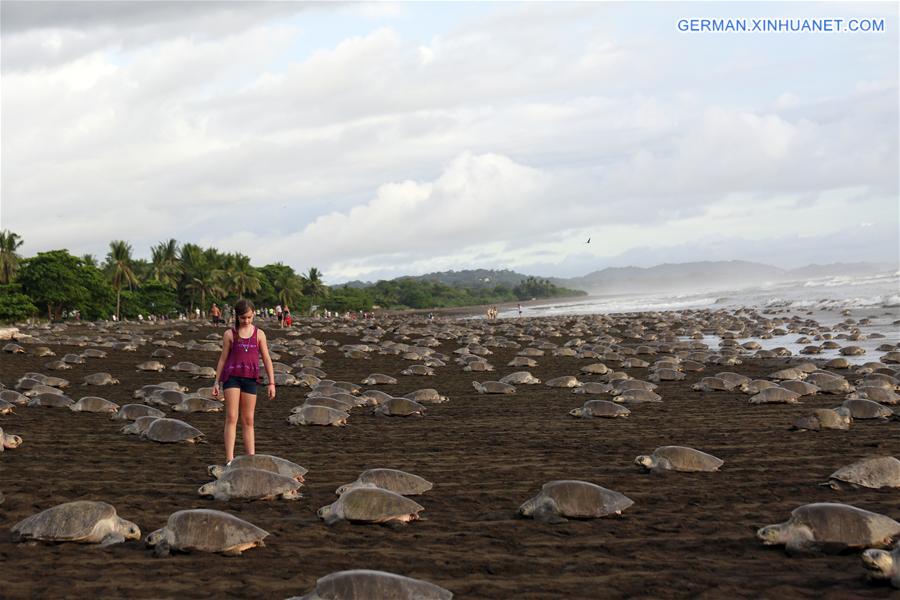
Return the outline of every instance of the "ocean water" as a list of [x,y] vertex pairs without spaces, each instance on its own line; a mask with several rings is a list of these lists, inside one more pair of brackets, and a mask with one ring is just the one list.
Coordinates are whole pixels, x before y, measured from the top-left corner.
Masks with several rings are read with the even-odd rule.
[[[857,326],[867,339],[853,341],[836,339],[842,346],[856,345],[866,349],[866,355],[845,358],[856,364],[876,360],[882,353],[874,349],[883,344],[900,345],[900,272],[894,271],[864,277],[832,277],[749,286],[741,289],[709,290],[691,294],[632,294],[598,295],[571,301],[556,301],[524,307],[522,317],[599,314],[657,311],[677,311],[687,309],[727,309],[752,308],[766,312],[766,316],[789,317],[796,315],[815,320],[821,325],[831,327],[848,319],[869,319],[869,324]],[[818,345],[824,340],[813,340],[808,344],[795,342],[801,335],[790,334],[769,339],[741,338],[740,343],[754,339],[764,348],[786,347],[795,355],[806,345]],[[824,350],[814,358],[832,358],[839,355],[839,350]],[[518,311],[514,308],[500,312],[499,318],[518,318]],[[713,348],[717,348],[720,340],[717,336],[708,336],[703,341]]]

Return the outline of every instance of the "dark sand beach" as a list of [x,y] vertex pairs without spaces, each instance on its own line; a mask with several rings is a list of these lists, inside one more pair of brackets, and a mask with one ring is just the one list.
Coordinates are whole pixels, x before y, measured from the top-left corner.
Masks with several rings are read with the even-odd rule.
[[[410,363],[397,356],[371,353],[371,360],[347,360],[336,347],[325,347],[323,368],[331,379],[358,382],[374,371],[397,376],[399,385],[378,387],[394,395],[433,386],[452,401],[432,406],[424,418],[375,417],[365,408],[353,409],[347,428],[288,426],[285,418],[309,391],[304,387],[280,387],[275,401],[259,398],[256,416],[257,452],[279,455],[309,468],[301,501],[218,502],[199,498],[197,488],[208,481],[207,465],[222,462],[222,412],[179,416],[206,433],[207,444],[158,444],[120,433],[123,423],[98,415],[59,409],[18,407],[14,415],[0,416],[0,428],[24,438],[23,446],[0,454],[0,598],[100,597],[109,598],[284,598],[312,591],[318,577],[343,569],[379,569],[427,580],[451,590],[458,598],[883,598],[900,592],[867,581],[858,553],[789,559],[782,548],[763,546],[753,535],[758,527],[786,520],[793,509],[810,502],[838,501],[900,519],[900,493],[896,490],[837,491],[819,486],[835,469],[870,455],[900,455],[900,421],[855,421],[849,431],[791,432],[789,422],[813,409],[838,406],[844,395],[816,395],[797,405],[748,405],[748,395],[735,392],[693,392],[689,387],[703,376],[731,370],[759,379],[794,359],[747,359],[733,368],[710,365],[682,381],[659,384],[663,403],[633,406],[627,419],[575,419],[566,414],[589,397],[540,385],[521,385],[513,396],[478,395],[471,381],[493,380],[524,368],[506,366],[518,349],[491,347],[495,373],[467,373],[451,361],[431,378],[398,375]],[[271,532],[265,546],[236,557],[197,553],[157,558],[139,541],[104,548],[77,544],[13,544],[9,527],[35,512],[76,498],[107,501],[146,534],[164,525],[170,512],[188,508],[214,508],[230,512]],[[411,471],[435,483],[433,490],[415,499],[425,507],[422,520],[399,526],[323,524],[315,510],[336,500],[335,489],[373,466]],[[211,384],[180,372],[136,373],[134,365],[149,358],[156,346],[146,343],[135,352],[116,352],[60,373],[43,369],[49,358],[0,353],[0,380],[10,388],[24,372],[37,371],[69,378],[72,399],[94,394],[125,405],[140,386],[173,379],[193,389]],[[620,516],[552,525],[515,517],[517,507],[554,479],[582,479],[624,493],[635,503]],[[644,474],[632,461],[660,445],[690,445],[726,460],[719,473]],[[577,375],[579,367],[598,361],[548,355],[529,371],[544,381],[558,375]],[[213,367],[219,354],[171,348],[175,354],[166,364],[186,360]],[[122,382],[112,387],[81,387],[82,376],[99,371],[114,373]],[[319,330],[303,336],[359,344],[358,336]],[[223,330],[203,327],[176,338],[181,343]],[[445,339],[437,350],[451,356],[462,343]],[[287,332],[263,324],[271,340],[288,339]],[[648,369],[625,369],[634,378],[647,378]],[[59,357],[82,347],[52,346]],[[579,376],[582,381],[599,381],[600,376]],[[625,339],[623,345],[639,345],[641,340]],[[844,371],[851,383],[860,376]],[[551,339],[562,346],[567,336]]]

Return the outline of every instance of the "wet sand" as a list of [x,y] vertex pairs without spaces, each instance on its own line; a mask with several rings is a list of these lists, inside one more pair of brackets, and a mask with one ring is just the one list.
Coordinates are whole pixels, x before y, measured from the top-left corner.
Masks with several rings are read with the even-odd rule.
[[[563,389],[521,385],[514,396],[477,395],[470,382],[496,379],[522,368],[505,366],[518,350],[491,347],[495,373],[466,373],[452,361],[432,378],[398,375],[410,363],[397,356],[372,355],[371,360],[348,360],[334,347],[326,347],[323,368],[330,378],[358,382],[373,371],[395,375],[399,385],[378,387],[395,395],[430,386],[451,397],[450,403],[431,405],[425,418],[375,417],[362,408],[354,409],[347,427],[291,427],[285,418],[308,390],[304,387],[280,388],[274,402],[260,396],[256,416],[257,452],[280,455],[309,468],[301,501],[216,502],[198,497],[209,464],[221,463],[223,413],[179,416],[206,433],[208,444],[166,446],[119,433],[122,423],[97,414],[74,413],[66,409],[18,408],[15,415],[0,416],[0,428],[24,438],[23,446],[0,454],[0,489],[6,498],[0,509],[0,597],[283,598],[312,591],[317,578],[342,569],[380,569],[431,581],[464,598],[883,598],[899,592],[867,581],[858,553],[789,559],[782,548],[763,547],[753,536],[757,527],[786,520],[791,510],[809,502],[837,501],[900,518],[900,493],[896,490],[835,491],[818,485],[835,469],[869,455],[900,455],[900,422],[855,421],[849,431],[790,432],[790,420],[813,409],[838,406],[844,396],[818,395],[799,405],[749,405],[745,394],[729,392],[694,393],[689,386],[704,376],[729,370],[760,378],[784,366],[786,359],[750,359],[736,367],[707,366],[704,373],[689,373],[684,381],[660,384],[663,403],[632,406],[629,419],[575,420],[566,414],[589,397]],[[105,500],[147,533],[164,525],[170,512],[188,508],[214,508],[231,512],[271,532],[265,546],[236,557],[197,553],[158,559],[139,541],[104,548],[75,544],[13,544],[8,528],[21,519],[56,504],[77,499]],[[425,507],[422,520],[401,526],[323,524],[315,510],[335,500],[334,489],[374,466],[411,471],[435,483],[433,490],[415,499]],[[133,368],[156,348],[146,343],[135,352],[116,352],[61,373],[42,368],[50,359],[0,353],[0,381],[11,387],[23,372],[38,371],[70,379],[72,399],[95,394],[125,405],[139,386],[174,379],[193,389],[210,384],[180,372],[140,373]],[[553,479],[583,479],[622,492],[636,503],[621,516],[553,525],[516,518],[516,507]],[[660,445],[690,445],[726,460],[720,473],[654,475],[641,473],[632,460]],[[578,368],[597,360],[545,356],[529,371],[543,380],[565,374],[578,375]],[[175,349],[166,366],[184,360],[214,367],[218,353]],[[84,375],[99,371],[114,373],[122,384],[104,388],[79,386]],[[323,332],[315,337],[357,344],[358,338]],[[207,327],[176,338],[201,340],[214,330]],[[450,340],[436,349],[449,355],[462,344]],[[646,378],[648,369],[626,369],[634,378]],[[270,339],[285,337],[285,332],[268,328]],[[58,355],[82,348],[53,346]]]

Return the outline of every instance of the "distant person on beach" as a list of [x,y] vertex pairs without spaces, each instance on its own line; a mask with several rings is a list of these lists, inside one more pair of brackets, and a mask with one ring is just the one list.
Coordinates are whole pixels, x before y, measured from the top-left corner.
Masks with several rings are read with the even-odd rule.
[[517,305],[518,315],[521,316],[522,314],[522,308],[521,304],[519,304]]
[[264,332],[253,324],[254,308],[250,300],[242,299],[234,305],[235,327],[226,330],[223,336],[223,348],[217,365],[215,381],[212,392],[214,399],[219,397],[221,383],[226,410],[224,434],[226,460],[229,464],[233,460],[238,418],[240,417],[245,451],[247,455],[255,455],[254,413],[256,404],[260,357],[264,364],[268,378],[267,394],[270,400],[275,398],[274,372]]
[[212,324],[217,325],[221,322],[221,311],[217,304],[213,303],[210,310],[210,314],[212,322]]
[[285,307],[283,317],[283,326],[286,327],[291,327],[292,323],[292,319],[290,311],[287,307]]

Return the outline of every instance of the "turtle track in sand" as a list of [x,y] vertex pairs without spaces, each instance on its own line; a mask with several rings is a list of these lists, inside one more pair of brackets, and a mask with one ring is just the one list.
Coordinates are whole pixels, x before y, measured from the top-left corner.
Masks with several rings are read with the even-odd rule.
[[[375,568],[424,579],[453,591],[460,598],[572,598],[644,596],[677,599],[698,594],[800,596],[814,588],[828,597],[884,598],[885,588],[866,584],[858,555],[788,560],[782,550],[763,546],[755,538],[755,528],[782,521],[795,507],[812,502],[842,501],[896,518],[900,513],[900,496],[887,490],[862,490],[843,495],[818,485],[836,469],[868,455],[900,455],[897,424],[857,420],[848,431],[790,432],[790,421],[815,409],[839,406],[841,395],[805,397],[800,405],[748,405],[748,395],[737,392],[692,392],[689,387],[703,377],[726,369],[760,379],[786,364],[774,359],[730,367],[711,366],[680,381],[659,384],[663,403],[634,405],[629,419],[573,419],[567,414],[587,397],[544,386],[519,386],[515,395],[479,395],[471,386],[481,373],[465,373],[451,362],[427,382],[452,401],[430,407],[424,419],[382,419],[355,408],[345,428],[288,427],[285,418],[304,398],[307,388],[279,388],[276,401],[257,400],[257,451],[284,457],[310,469],[300,502],[214,502],[197,500],[197,488],[208,480],[206,465],[221,463],[222,413],[177,415],[207,434],[207,445],[153,444],[119,433],[122,423],[100,415],[79,415],[66,410],[19,408],[16,416],[0,417],[0,427],[25,438],[21,447],[0,456],[5,503],[0,506],[0,588],[8,598],[84,595],[122,597],[232,597],[286,597],[312,590],[318,577],[343,569]],[[9,526],[36,511],[68,500],[85,497],[107,501],[147,532],[163,526],[172,511],[200,506],[228,511],[272,533],[265,545],[233,560],[197,553],[160,561],[138,542],[128,542],[94,553],[73,545],[22,547],[10,542]],[[328,528],[316,515],[317,509],[336,500],[334,490],[374,466],[414,472],[434,483],[434,489],[418,499],[427,519],[397,528],[342,524]],[[517,507],[549,480],[579,478],[625,494],[636,502],[622,516],[552,525],[514,518]],[[103,389],[105,398],[123,405],[135,402],[130,393],[145,384],[174,379],[194,390],[209,383],[179,372],[135,373],[134,364],[149,359],[155,347],[148,344],[133,352],[115,353],[57,374],[78,383],[85,374],[106,370],[122,380],[120,385]],[[700,448],[727,461],[719,473],[679,473],[676,477],[646,475],[633,463],[634,457],[666,443]],[[374,371],[397,376],[410,362],[373,353],[370,360],[350,360],[329,346],[323,368],[336,380],[359,381]],[[544,381],[597,361],[547,355],[528,371]],[[7,386],[25,371],[45,372],[44,359],[0,353],[0,371]],[[517,350],[492,347],[493,380],[522,368],[506,366]],[[171,348],[175,356],[162,362],[190,361],[213,366],[218,353]],[[420,385],[400,379],[406,385],[375,387],[404,393]],[[359,339],[325,333],[317,337],[355,344]],[[438,350],[449,355],[458,344],[446,340]],[[646,378],[648,369],[624,369],[635,377]],[[263,323],[271,340],[285,334]],[[202,340],[212,328],[182,336]],[[52,346],[59,356],[79,348]],[[354,564],[348,557],[366,555],[365,564]],[[581,381],[599,381],[601,377],[578,374]]]

